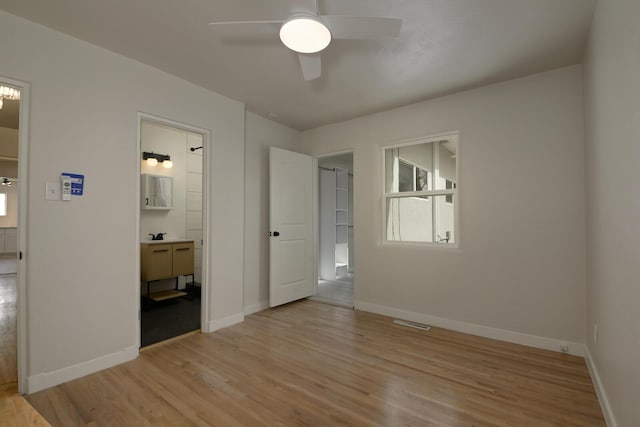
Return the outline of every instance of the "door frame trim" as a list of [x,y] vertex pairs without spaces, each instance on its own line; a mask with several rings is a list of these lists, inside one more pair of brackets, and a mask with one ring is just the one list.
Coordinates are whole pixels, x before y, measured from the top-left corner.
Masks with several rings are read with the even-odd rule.
[[[141,125],[143,121],[149,122],[185,131],[202,135],[203,139],[203,161],[202,228],[203,241],[202,248],[202,272],[201,295],[201,333],[211,332],[209,326],[209,287],[209,271],[210,267],[209,256],[210,241],[209,237],[211,228],[209,213],[212,211],[211,200],[209,196],[211,169],[210,151],[211,145],[211,130],[173,120],[160,116],[138,111],[137,116],[137,140],[136,144],[138,156],[138,161],[136,165],[136,176],[140,177],[142,156],[141,145]],[[140,257],[137,255],[135,264],[134,291],[134,297],[138,308],[135,318],[137,347],[139,352],[141,342],[140,329],[141,313],[140,290]],[[141,241],[140,234],[140,205],[141,183],[139,178],[136,181],[135,225],[136,233],[136,244],[135,253],[139,254]]]
[[28,195],[28,174],[29,132],[30,90],[30,83],[0,76],[0,83],[17,88],[20,92],[18,143],[18,211],[17,225],[18,243],[18,254],[22,252],[22,259],[17,261],[17,317],[16,321],[17,335],[17,360],[18,382],[18,392],[22,394],[28,393],[28,335],[27,300],[28,296],[27,289],[27,237],[28,229],[27,225]]

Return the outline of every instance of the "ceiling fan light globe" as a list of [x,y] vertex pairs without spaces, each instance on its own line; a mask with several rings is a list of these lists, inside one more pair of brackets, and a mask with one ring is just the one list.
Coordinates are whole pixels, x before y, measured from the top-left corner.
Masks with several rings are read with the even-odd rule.
[[302,53],[314,53],[319,52],[326,48],[331,41],[331,34],[328,28],[320,21],[309,17],[304,17],[300,18],[294,18],[283,24],[280,30],[280,38],[284,45],[295,52]]

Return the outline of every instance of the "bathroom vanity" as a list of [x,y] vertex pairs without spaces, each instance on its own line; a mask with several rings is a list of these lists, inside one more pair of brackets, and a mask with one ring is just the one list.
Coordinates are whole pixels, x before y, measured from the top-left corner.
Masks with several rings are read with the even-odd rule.
[[[140,246],[141,256],[141,281],[147,284],[147,297],[155,301],[160,301],[186,295],[188,293],[178,290],[178,278],[181,276],[191,276],[191,286],[194,281],[194,241],[185,239],[183,240],[166,240],[148,241],[142,242]],[[154,282],[165,279],[171,279],[175,277],[175,289],[152,292],[150,289]]]

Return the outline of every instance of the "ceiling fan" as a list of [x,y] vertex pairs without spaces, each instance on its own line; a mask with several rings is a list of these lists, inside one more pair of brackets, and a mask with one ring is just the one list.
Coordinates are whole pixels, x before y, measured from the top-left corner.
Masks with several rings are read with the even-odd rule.
[[269,21],[232,21],[212,22],[208,25],[220,34],[228,36],[240,36],[255,35],[271,37],[279,31],[280,40],[288,48],[297,53],[302,71],[305,80],[312,80],[321,77],[321,59],[320,54],[334,39],[373,39],[398,37],[403,20],[397,18],[338,15],[319,15],[317,1],[313,10],[294,10],[285,20]]

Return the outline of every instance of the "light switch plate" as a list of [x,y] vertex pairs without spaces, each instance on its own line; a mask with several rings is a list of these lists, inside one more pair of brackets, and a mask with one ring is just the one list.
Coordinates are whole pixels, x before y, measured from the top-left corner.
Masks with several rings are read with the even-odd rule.
[[45,200],[54,201],[54,200],[58,201],[61,200],[61,186],[60,182],[48,182],[47,181],[46,186]]

